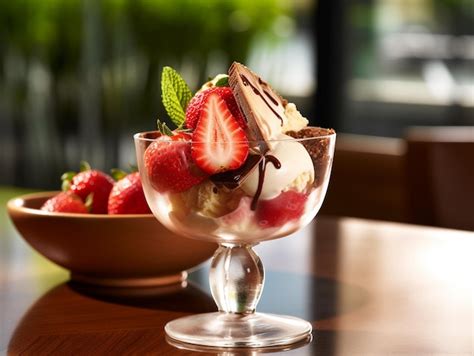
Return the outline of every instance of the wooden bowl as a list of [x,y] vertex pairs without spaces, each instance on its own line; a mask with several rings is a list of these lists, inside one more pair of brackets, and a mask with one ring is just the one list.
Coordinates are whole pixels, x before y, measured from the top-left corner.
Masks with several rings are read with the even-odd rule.
[[181,282],[187,277],[186,271],[209,259],[217,248],[216,244],[182,237],[171,232],[158,222],[153,215],[103,215],[60,213],[52,213],[39,210],[43,203],[58,192],[42,192],[20,196],[10,200],[7,204],[8,212],[15,226],[22,236],[36,251],[57,264],[71,271],[71,279],[78,281],[93,284],[109,286],[135,286],[139,287],[163,285]]

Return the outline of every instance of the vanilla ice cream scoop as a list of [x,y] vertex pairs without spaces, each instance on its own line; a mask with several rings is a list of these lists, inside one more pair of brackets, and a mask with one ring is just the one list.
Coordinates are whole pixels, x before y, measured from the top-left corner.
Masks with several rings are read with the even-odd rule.
[[[259,199],[271,199],[277,196],[299,178],[303,177],[310,185],[314,180],[314,169],[312,160],[309,154],[303,145],[289,136],[280,133],[276,139],[284,141],[274,141],[273,149],[267,152],[266,156],[270,155],[276,158],[280,164],[278,169],[274,164],[268,163],[266,165],[263,184]],[[254,169],[248,176],[243,183],[241,187],[244,192],[252,197],[256,195],[259,184],[259,176],[260,174],[258,169]],[[300,186],[305,185],[300,183]]]
[[281,129],[282,133],[285,133],[289,131],[298,131],[302,129],[308,125],[309,121],[304,117],[301,114],[297,109],[295,103],[287,103],[285,109],[283,125]]

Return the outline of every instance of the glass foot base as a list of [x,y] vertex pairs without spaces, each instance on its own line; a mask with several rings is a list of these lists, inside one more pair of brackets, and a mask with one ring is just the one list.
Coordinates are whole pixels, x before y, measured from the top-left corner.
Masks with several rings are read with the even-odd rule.
[[312,325],[308,322],[294,317],[260,313],[246,314],[235,314],[220,312],[199,314],[176,319],[170,322],[165,326],[165,330],[168,336],[172,338],[185,343],[215,347],[266,347],[293,344],[308,337],[312,330]]

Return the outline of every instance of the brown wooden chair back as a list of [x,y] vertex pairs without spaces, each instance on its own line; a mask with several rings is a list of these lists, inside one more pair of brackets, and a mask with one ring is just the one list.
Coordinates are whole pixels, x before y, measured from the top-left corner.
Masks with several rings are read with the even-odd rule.
[[406,176],[407,196],[409,220],[413,223],[459,229],[474,230],[474,127],[413,127],[407,132],[406,139]]

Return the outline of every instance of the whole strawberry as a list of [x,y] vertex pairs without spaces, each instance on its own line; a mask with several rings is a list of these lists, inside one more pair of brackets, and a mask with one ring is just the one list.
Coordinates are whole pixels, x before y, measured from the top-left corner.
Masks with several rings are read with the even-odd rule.
[[246,121],[237,104],[230,87],[215,87],[208,89],[201,92],[192,97],[186,109],[186,117],[185,124],[187,128],[195,130],[204,107],[207,101],[208,96],[214,93],[218,95],[224,101],[232,115],[242,129],[247,127]]
[[144,162],[147,174],[153,188],[160,192],[182,192],[203,181],[208,176],[194,164],[191,154],[191,135],[184,133],[179,133],[171,136],[163,135],[151,143],[147,148],[144,155]]
[[114,180],[108,175],[98,170],[92,170],[89,164],[83,161],[81,164],[81,170],[79,173],[73,172],[68,172],[62,175],[63,185],[63,190],[69,191],[79,196],[84,201],[89,198],[92,199],[91,209],[91,213],[96,214],[107,214],[108,206],[108,198],[114,184]]
[[42,205],[41,210],[51,212],[77,213],[88,213],[88,209],[81,199],[76,195],[70,192],[62,192],[49,199]]
[[118,170],[113,170],[112,176],[118,180],[114,185],[108,199],[108,213],[113,215],[114,214],[151,214],[151,211],[148,205],[144,194],[141,180],[138,172],[131,173],[127,175],[125,172]]

